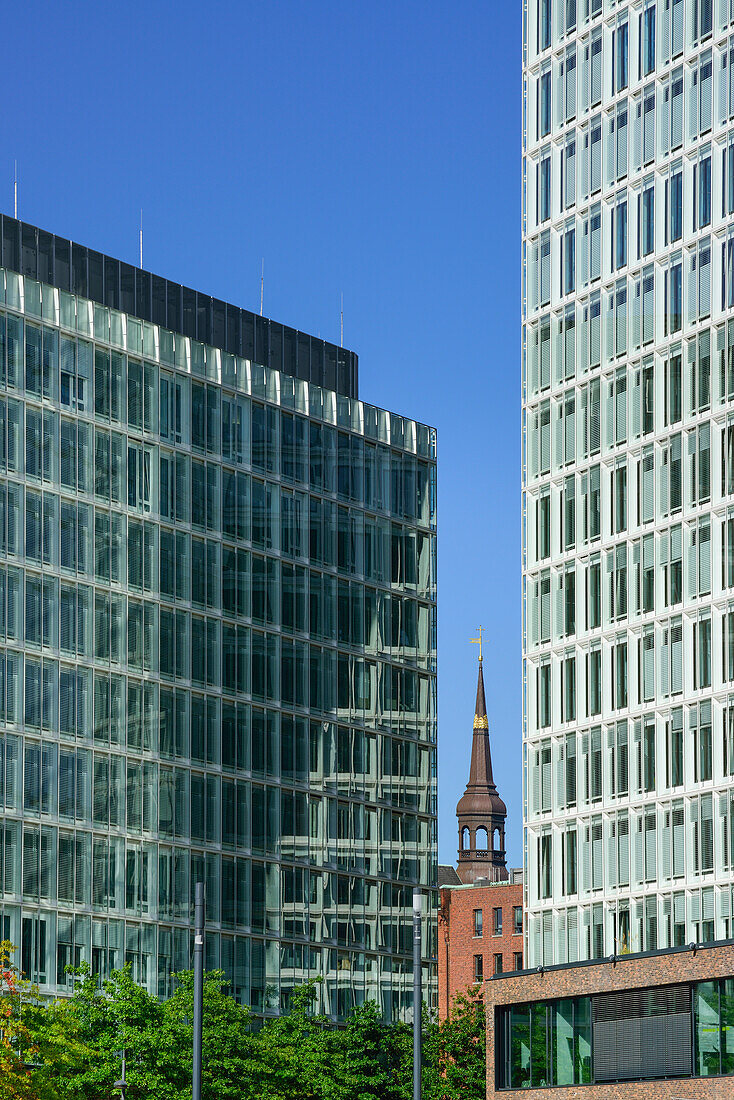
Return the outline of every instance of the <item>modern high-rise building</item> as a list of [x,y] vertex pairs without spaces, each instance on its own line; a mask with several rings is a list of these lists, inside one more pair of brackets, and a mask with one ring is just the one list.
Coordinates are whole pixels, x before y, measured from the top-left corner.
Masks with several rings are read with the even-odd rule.
[[528,965],[560,963],[729,937],[732,933],[734,853],[734,6],[724,0],[527,0],[524,11],[523,300],[523,479],[525,867]]
[[[207,884],[206,967],[223,967],[237,996],[259,1013],[278,1011],[295,982],[322,976],[323,1009],[337,1019],[365,997],[379,1001],[387,1018],[412,1006],[412,891],[436,883],[435,434],[431,428],[357,400],[357,359],[352,353],[4,216],[0,235],[0,933],[19,947],[21,968],[46,991],[62,993],[71,987],[64,967],[87,960],[99,975],[130,961],[134,977],[162,997],[171,992],[171,973],[189,965],[193,884]],[[435,901],[426,904],[424,951],[426,979],[435,953]]]

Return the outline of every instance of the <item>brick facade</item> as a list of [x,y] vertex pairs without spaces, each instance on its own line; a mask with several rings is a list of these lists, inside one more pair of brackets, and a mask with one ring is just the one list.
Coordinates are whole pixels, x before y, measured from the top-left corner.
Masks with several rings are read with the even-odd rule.
[[696,982],[714,978],[734,976],[734,942],[722,944],[698,946],[694,953],[689,947],[651,954],[621,956],[614,962],[604,961],[528,972],[485,980],[485,997],[487,1012],[487,1100],[497,1097],[506,1100],[539,1100],[546,1097],[556,1100],[659,1100],[704,1100],[734,1097],[734,1077],[682,1078],[665,1080],[500,1090],[495,1090],[494,1029],[495,1010],[498,1006],[630,989],[658,987],[683,982]]
[[[481,885],[441,886],[438,928],[438,962],[439,1014],[442,1019],[446,1017],[455,996],[477,984],[475,972],[475,956],[481,956],[484,980],[495,972],[495,956],[502,955],[502,968],[504,972],[516,969],[515,955],[523,953],[522,923],[515,933],[514,910],[518,907],[522,912],[523,898],[523,884],[504,881]],[[501,934],[495,934],[495,909],[501,910]],[[475,929],[475,911],[481,911],[481,935],[477,935]]]

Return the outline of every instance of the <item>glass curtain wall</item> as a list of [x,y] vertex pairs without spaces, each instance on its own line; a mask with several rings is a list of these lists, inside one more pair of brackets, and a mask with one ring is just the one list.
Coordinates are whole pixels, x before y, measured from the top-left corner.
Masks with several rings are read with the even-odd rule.
[[[237,996],[259,1013],[279,1011],[295,983],[320,975],[324,1011],[338,1019],[364,998],[376,999],[388,1018],[402,1016],[412,1001],[412,886],[433,886],[436,868],[435,436],[433,430],[8,271],[0,273],[0,933],[19,946],[23,970],[47,992],[71,989],[66,967],[87,959],[99,975],[130,961],[135,978],[163,997],[171,992],[171,973],[188,966],[193,884],[204,880],[207,897],[206,967],[223,967]],[[424,932],[424,969],[429,980],[434,935],[433,902],[429,895]]]

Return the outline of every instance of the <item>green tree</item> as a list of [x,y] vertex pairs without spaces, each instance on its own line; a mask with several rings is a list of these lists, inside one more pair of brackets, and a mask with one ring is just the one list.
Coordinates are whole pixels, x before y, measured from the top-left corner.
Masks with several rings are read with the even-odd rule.
[[[35,1075],[36,1081],[50,1095],[61,1100],[108,1100],[115,1082],[120,1076],[120,1053],[123,1048],[127,1051],[130,1097],[154,1095],[150,1090],[152,1068],[150,1054],[155,1038],[159,1033],[163,1006],[133,981],[129,968],[115,972],[101,985],[85,964],[73,973],[76,988],[69,1001],[56,1001],[34,1015],[31,1026],[43,1061]],[[63,1063],[58,1056],[59,1046],[67,1052]]]
[[[128,1100],[189,1100],[191,1093],[193,1025],[193,973],[178,974],[176,992],[162,1003],[134,982],[128,966],[100,984],[86,965],[74,972],[76,986],[70,1000],[45,1003],[33,998],[16,998],[10,1016],[15,1037],[0,1048],[0,1100],[110,1100],[114,1082],[120,1077],[120,1050],[126,1051]],[[319,983],[310,982],[292,991],[289,1011],[255,1029],[250,1011],[227,994],[224,973],[217,971],[204,976],[203,1098],[209,1100],[410,1100],[412,1094],[412,1026],[385,1024],[375,1003],[356,1006],[341,1029],[335,1029],[328,1018],[314,1010]],[[456,999],[449,1019],[439,1023],[424,1007],[422,1080],[424,1100],[479,1100],[485,1096],[484,1008],[481,996],[471,993]],[[10,971],[13,990],[19,990],[17,973]],[[33,1057],[31,1072],[23,1062]]]
[[36,1059],[37,1049],[23,1018],[22,1011],[23,996],[32,996],[33,990],[22,979],[11,958],[16,949],[9,941],[3,941],[0,945],[0,1100],[37,1100],[38,1094],[33,1082],[30,1064]]
[[336,1033],[332,1059],[330,1100],[402,1100],[404,1094],[400,1071],[401,1047],[395,1031],[382,1021],[378,1006],[373,1002],[366,1002],[353,1010],[344,1029]]
[[[251,1029],[252,1020],[249,1008],[241,1005],[225,992],[228,983],[222,970],[205,974],[203,997],[202,1088],[203,1100],[248,1100],[259,1095],[255,1083],[258,1067],[255,1057],[255,1041]],[[193,1014],[194,990],[193,971],[177,974],[177,988],[172,997],[164,1003],[159,1068],[171,1075],[176,1071],[179,1076],[179,1092],[159,1093],[161,1100],[190,1096],[193,1065]]]
[[[128,1100],[187,1100],[191,1094],[193,1023],[193,973],[178,974],[178,989],[168,1001],[161,1003],[133,981],[129,967],[114,972],[101,986],[86,966],[76,971],[77,986],[69,1002],[55,1002],[34,1020],[34,1030],[39,1050],[47,1055],[35,1075],[37,1082],[53,1100],[109,1100],[114,1083],[121,1075],[121,1051],[125,1049]],[[224,993],[226,981],[221,971],[207,974],[204,985],[202,1094],[205,1100],[247,1100],[255,1094],[246,1087],[252,1075],[251,1056],[250,1012]],[[65,1062],[47,1056],[52,1046],[58,1047],[60,1038],[71,1042]]]
[[458,994],[454,1000],[449,1017],[438,1025],[439,1039],[439,1056],[436,1077],[437,1091],[432,1095],[450,1100],[484,1100],[486,1093],[486,1020],[483,996],[481,991],[472,990],[465,994]]
[[[484,1100],[486,1093],[486,1055],[485,1018],[482,994],[472,990],[455,998],[448,1018],[440,1022],[424,1005],[422,1017],[422,1095],[425,1100]],[[394,1028],[395,1039],[401,1050],[399,1072],[402,1100],[409,1100],[412,1096],[413,1048],[412,1025],[402,1023]]]
[[334,1034],[325,1016],[312,1012],[317,996],[317,981],[311,981],[294,989],[291,995],[291,1012],[266,1021],[257,1037],[256,1079],[260,1097],[266,1100],[320,1100],[329,1094],[331,1068],[330,1063],[335,1044]]

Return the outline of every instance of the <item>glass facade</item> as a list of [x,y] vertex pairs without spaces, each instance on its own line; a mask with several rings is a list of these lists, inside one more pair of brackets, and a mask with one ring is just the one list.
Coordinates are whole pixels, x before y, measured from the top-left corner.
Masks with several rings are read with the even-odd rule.
[[[237,996],[260,1013],[278,1011],[295,982],[322,975],[323,1009],[337,1019],[367,996],[378,1001],[387,1017],[399,1017],[412,1002],[412,888],[436,882],[436,808],[435,433],[426,427],[12,271],[1,270],[0,289],[0,933],[19,946],[22,969],[47,992],[69,990],[65,966],[86,959],[99,974],[131,961],[135,978],[163,997],[171,991],[171,973],[189,965],[193,885],[204,880],[207,893],[206,967],[223,967]],[[426,908],[423,950],[426,981],[434,951],[433,901]]]
[[734,112],[734,7],[726,0],[573,0],[526,0],[524,24],[523,297],[524,797],[528,965],[561,963],[731,936],[734,835]]
[[591,998],[583,997],[516,1005],[496,1010],[497,1055],[496,1064],[499,1087],[517,1089],[592,1083]]

